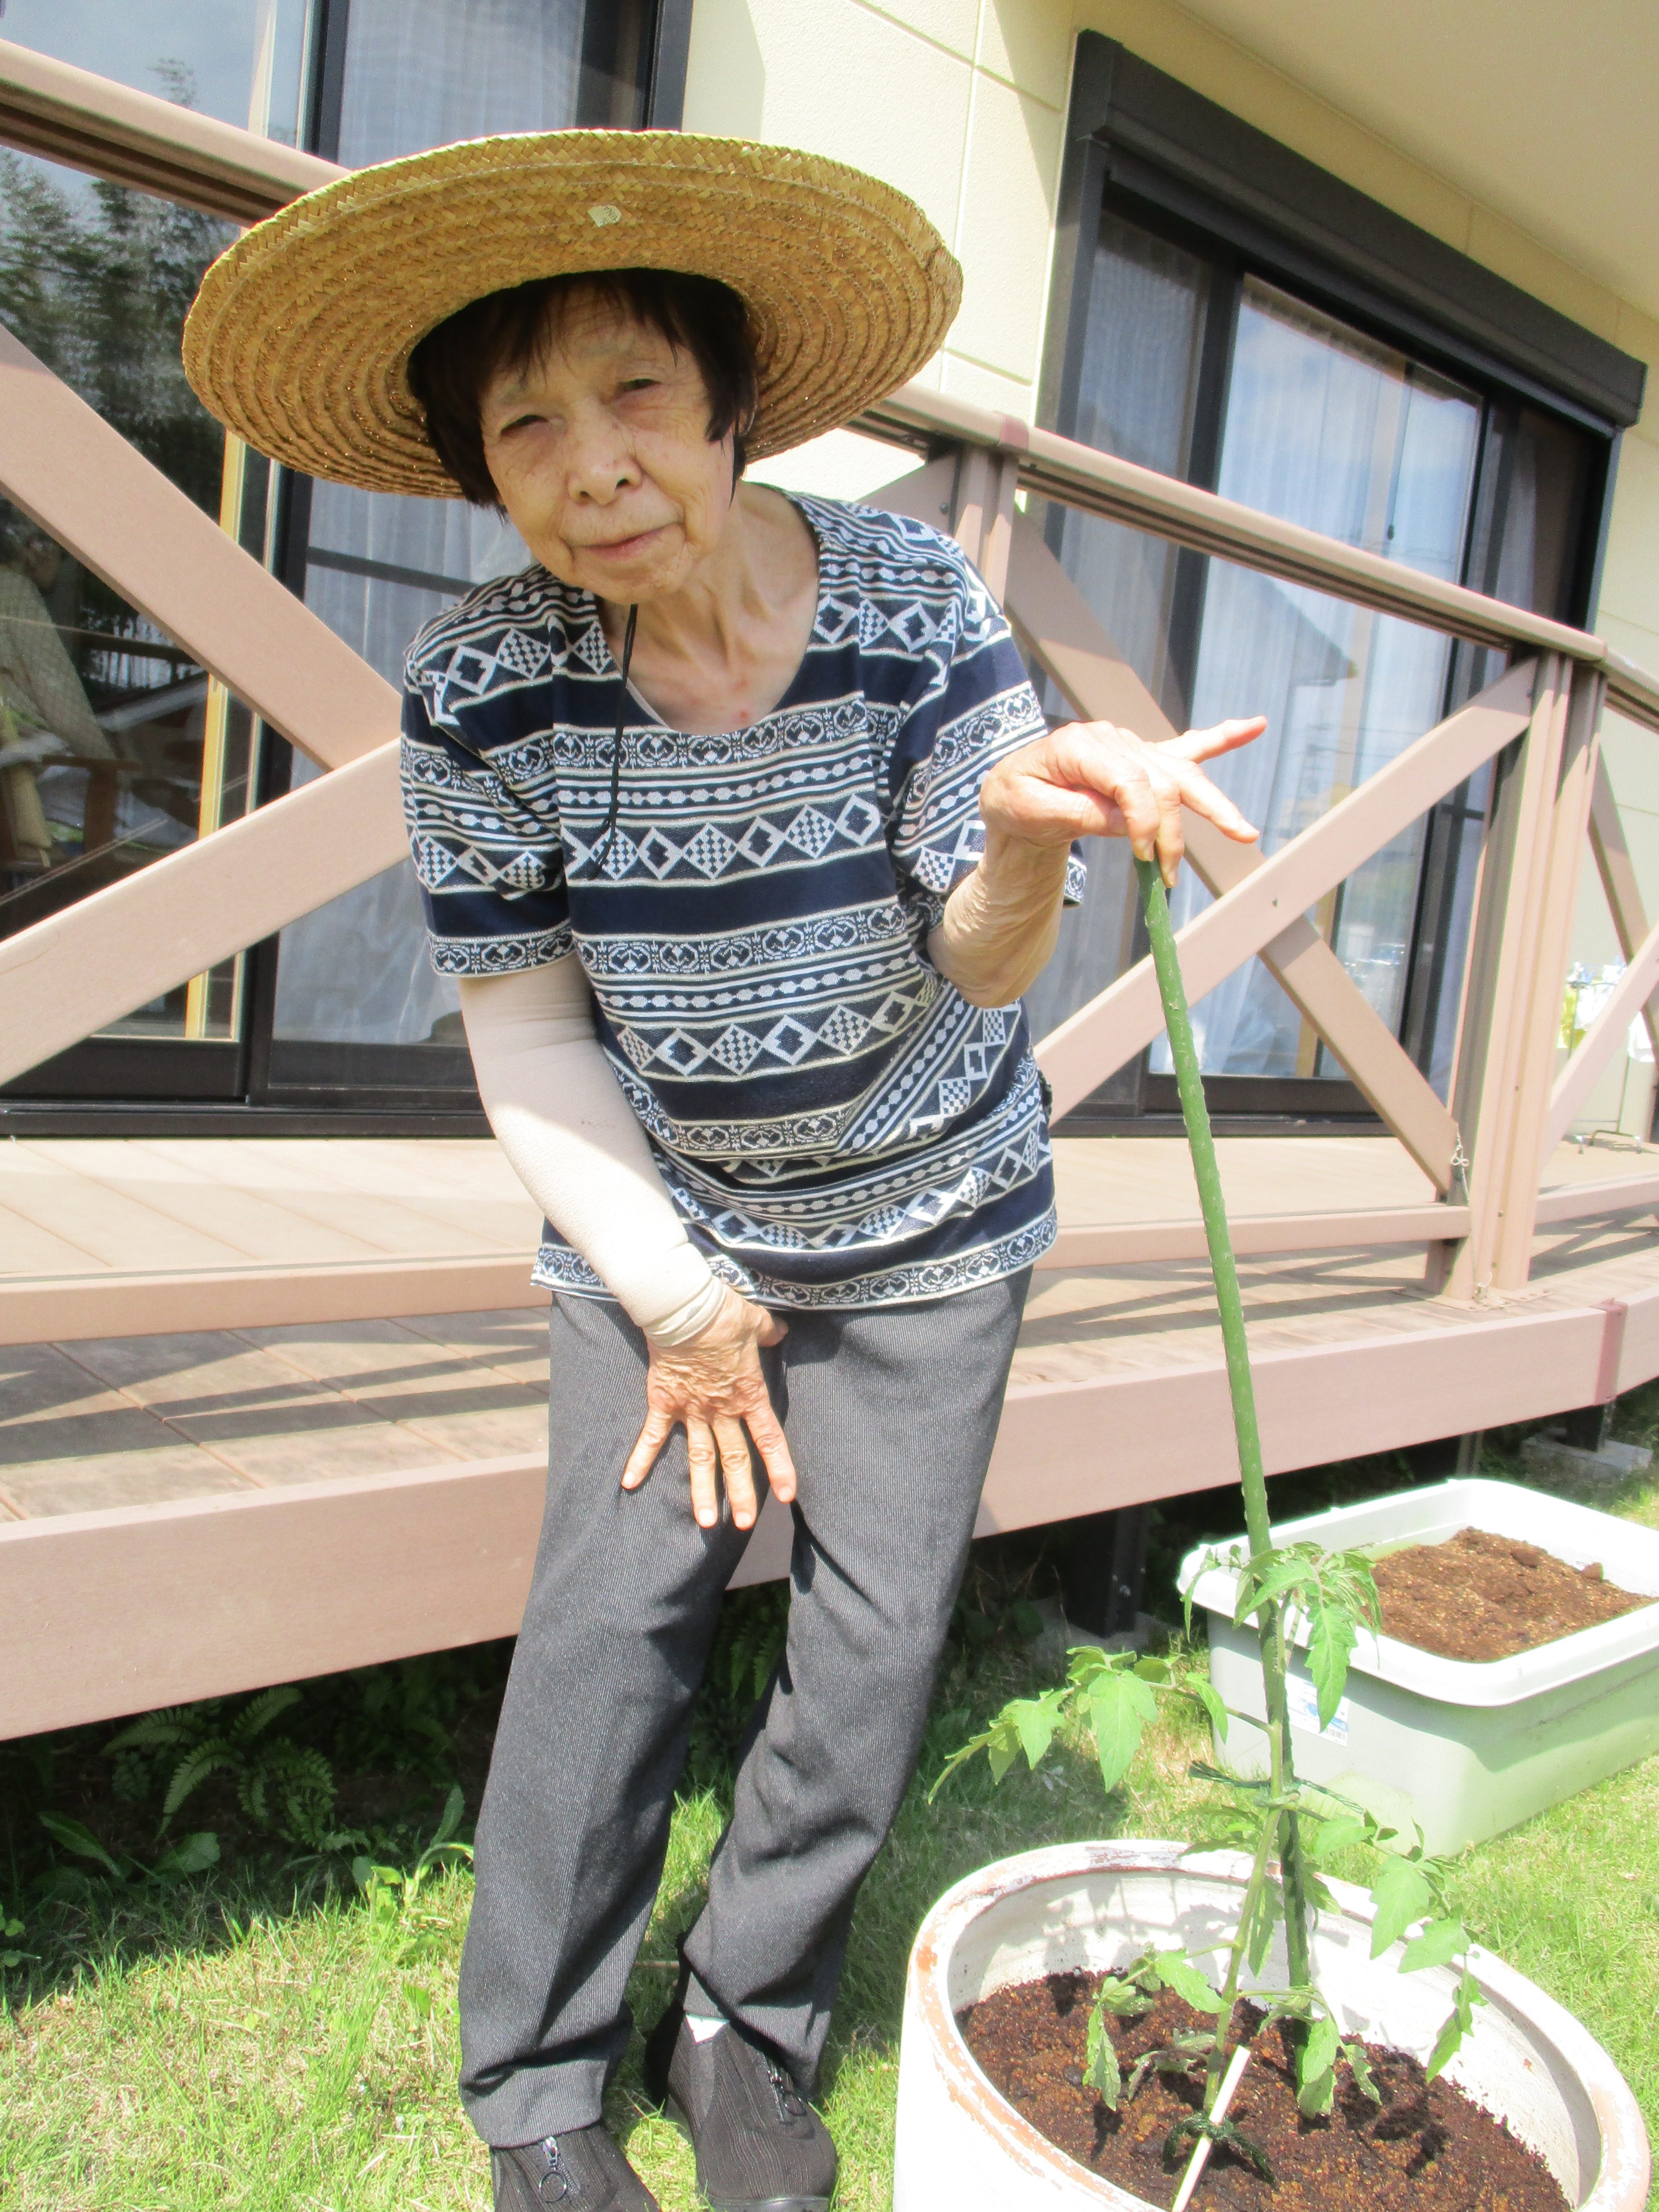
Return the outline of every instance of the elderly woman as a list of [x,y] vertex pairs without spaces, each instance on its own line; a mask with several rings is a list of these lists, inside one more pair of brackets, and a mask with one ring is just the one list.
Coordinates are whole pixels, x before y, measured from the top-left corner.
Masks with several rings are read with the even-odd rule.
[[808,2212],[829,2203],[836,2156],[811,2106],[855,1895],[908,1784],[993,1442],[1031,1268],[1055,1234],[1049,1143],[1019,997],[1050,955],[1076,838],[1125,833],[1174,872],[1186,804],[1237,838],[1254,835],[1197,763],[1256,733],[1241,722],[1155,749],[1105,725],[1048,729],[1001,614],[953,541],[925,525],[744,483],[744,460],[842,422],[923,365],[955,309],[957,270],[919,211],[872,179],[798,154],[695,139],[572,132],[420,155],[330,187],[250,234],[207,279],[186,345],[198,388],[246,436],[303,466],[364,483],[446,490],[506,510],[535,559],[428,624],[409,653],[404,752],[409,825],[438,969],[457,977],[482,1099],[503,1149],[548,1218],[535,1279],[553,1292],[547,1512],[477,1831],[477,1892],[461,1978],[464,2100],[494,2156],[498,2207],[641,2208],[654,2203],[601,2124],[601,2100],[631,2031],[623,1989],[653,1903],[694,1700],[721,1599],[757,1519],[757,1473],[793,1521],[787,1644],[758,1705],[677,1988],[646,2050],[647,2085],[690,2129],[704,2196],[726,2212]]

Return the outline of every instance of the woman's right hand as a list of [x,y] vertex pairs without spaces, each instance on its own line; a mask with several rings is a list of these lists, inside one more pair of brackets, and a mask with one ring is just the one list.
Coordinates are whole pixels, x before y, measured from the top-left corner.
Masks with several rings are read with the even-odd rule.
[[631,1492],[644,1484],[676,1425],[686,1429],[692,1507],[700,1528],[713,1528],[719,1521],[719,1479],[723,1474],[735,1526],[743,1530],[752,1527],[758,1513],[748,1437],[758,1449],[774,1496],[786,1504],[795,1496],[796,1476],[784,1432],[772,1406],[759,1359],[759,1349],[781,1341],[787,1325],[727,1287],[720,1311],[696,1338],[678,1347],[650,1346],[647,1382],[647,1416],[623,1474],[622,1487]]

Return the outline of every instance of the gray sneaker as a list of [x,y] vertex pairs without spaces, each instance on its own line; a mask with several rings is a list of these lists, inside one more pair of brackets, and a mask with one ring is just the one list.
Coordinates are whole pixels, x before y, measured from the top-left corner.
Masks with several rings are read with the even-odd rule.
[[528,2145],[492,2149],[491,2160],[495,2212],[661,2212],[657,2199],[641,2183],[618,2145],[601,2123]]
[[672,2008],[647,2046],[647,2094],[665,2106],[689,2134],[696,2154],[697,2186],[714,2212],[827,2212],[836,2179],[837,2157],[831,2137],[784,2067],[763,2046],[728,2021],[714,2036],[699,2043]]

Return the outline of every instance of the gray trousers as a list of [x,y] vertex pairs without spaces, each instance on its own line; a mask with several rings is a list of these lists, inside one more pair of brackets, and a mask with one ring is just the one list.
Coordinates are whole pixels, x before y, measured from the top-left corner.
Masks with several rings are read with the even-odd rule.
[[[624,1495],[618,1476],[644,1417],[645,1340],[616,1305],[556,1297],[552,1307],[550,1478],[544,1523],[477,1827],[476,1895],[459,1980],[463,2103],[486,2143],[519,2145],[593,2123],[633,2025],[623,1991],[656,1897],[692,1711],[726,1585],[748,1541],[728,1516],[706,1532],[691,1517],[684,1431],[677,1431],[642,1490]],[[843,1315],[792,1314],[784,1343],[762,1356],[798,1472],[787,1638],[739,1766],[732,1819],[712,1862],[707,1905],[684,1943],[701,1996],[767,2040],[810,2089],[824,2048],[854,1897],[907,1789],[976,1513],[1030,1277],[924,1304]]]

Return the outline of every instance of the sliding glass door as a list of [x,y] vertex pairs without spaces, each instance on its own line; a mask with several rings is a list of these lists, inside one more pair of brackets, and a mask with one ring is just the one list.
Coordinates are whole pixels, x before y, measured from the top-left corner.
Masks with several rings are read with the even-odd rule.
[[[332,111],[319,118],[320,149],[352,167],[489,132],[542,131],[592,122],[636,124],[643,119],[650,8],[576,0],[352,0],[340,23],[331,9]],[[260,966],[261,1020],[255,1074],[262,1094],[274,1101],[408,1104],[434,1109],[471,1101],[473,1087],[453,981],[431,972],[412,870],[402,865],[288,928]],[[401,685],[404,653],[419,626],[477,582],[526,565],[528,552],[507,523],[456,501],[397,498],[317,482],[285,487],[284,574],[313,611],[392,684]],[[297,785],[315,771],[298,760],[276,763]]]
[[[242,813],[249,803],[256,744],[252,716],[185,651],[46,528],[11,503],[0,480],[0,935],[10,935],[154,862]],[[189,392],[179,359],[183,320],[204,269],[236,235],[233,226],[193,210],[15,151],[0,151],[0,322],[190,499],[263,554],[263,483],[246,481],[240,452]],[[120,8],[50,0],[10,0],[1,25],[6,38],[214,117],[294,143],[298,134],[307,11],[282,0],[126,0]],[[9,1096],[232,1098],[243,1085],[246,963],[239,959],[179,986],[12,1086]]]
[[[159,198],[0,149],[0,322],[395,685],[408,642],[423,623],[481,580],[524,566],[529,556],[508,526],[458,501],[386,498],[287,476],[225,435],[185,384],[179,359],[182,322],[205,267],[235,236],[234,226]],[[5,38],[192,109],[356,167],[485,133],[644,122],[658,34],[658,0],[0,0]],[[6,497],[0,480],[0,935],[16,933],[317,774],[171,639]],[[247,1104],[277,1113],[477,1115],[453,988],[429,970],[412,870],[402,865],[214,972],[189,981],[8,1088],[5,1100]]]
[[[1177,222],[1108,197],[1095,248],[1065,428],[1081,440],[1383,557],[1571,619],[1596,443],[1588,434],[1452,374],[1326,311]],[[1049,541],[1126,656],[1178,728],[1263,713],[1268,732],[1211,771],[1276,851],[1499,671],[1495,657],[1462,649],[1437,633],[1188,551],[1102,519],[1054,509],[1047,520]],[[1467,787],[1375,856],[1310,916],[1369,1001],[1444,1094],[1485,786]],[[1194,1007],[1194,1027],[1221,1111],[1338,1116],[1364,1110],[1343,1073],[1260,961],[1249,962]],[[1095,844],[1090,894],[1030,1000],[1039,1035],[1091,996],[1141,950],[1123,854]],[[1103,1087],[1083,1117],[1174,1109],[1167,1047],[1161,1039],[1142,1062]],[[1188,870],[1175,897],[1178,922],[1201,911],[1209,896]]]

